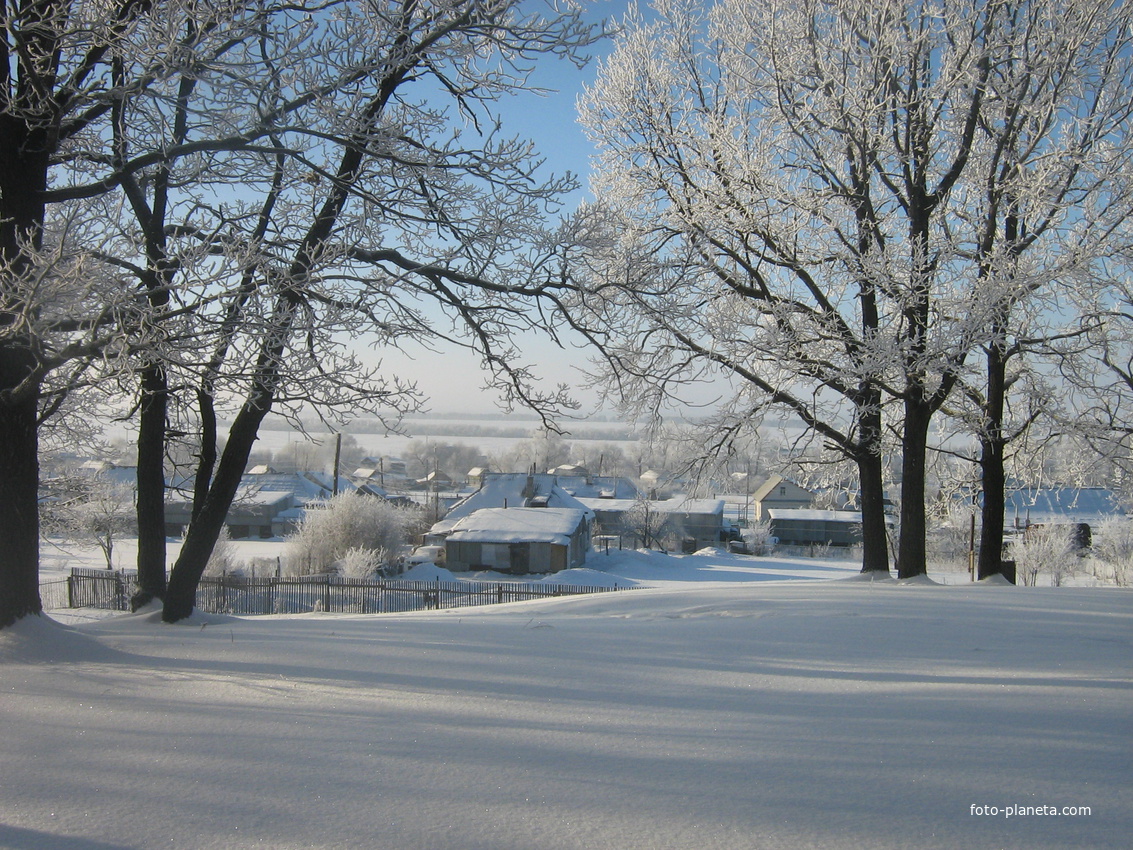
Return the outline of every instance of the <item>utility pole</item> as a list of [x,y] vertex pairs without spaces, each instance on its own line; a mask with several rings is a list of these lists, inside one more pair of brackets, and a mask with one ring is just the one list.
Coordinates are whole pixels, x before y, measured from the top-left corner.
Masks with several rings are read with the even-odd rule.
[[333,473],[334,478],[332,488],[332,496],[337,496],[339,491],[339,474],[341,450],[341,433],[336,433],[336,445],[335,449]]

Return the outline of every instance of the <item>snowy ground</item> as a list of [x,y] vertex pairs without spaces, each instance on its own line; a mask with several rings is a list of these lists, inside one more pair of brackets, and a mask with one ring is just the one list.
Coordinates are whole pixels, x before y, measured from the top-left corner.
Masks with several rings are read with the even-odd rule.
[[67,626],[45,618],[27,618],[0,638],[0,847],[96,850],[115,848],[373,848],[439,850],[821,848],[1127,848],[1133,823],[1133,591],[1113,588],[1015,588],[998,584],[864,583],[846,562],[773,561],[708,552],[684,558],[623,552],[595,562],[579,582],[653,583],[655,589],[453,611],[379,616],[201,617],[186,625],[162,626],[153,615],[118,616]]

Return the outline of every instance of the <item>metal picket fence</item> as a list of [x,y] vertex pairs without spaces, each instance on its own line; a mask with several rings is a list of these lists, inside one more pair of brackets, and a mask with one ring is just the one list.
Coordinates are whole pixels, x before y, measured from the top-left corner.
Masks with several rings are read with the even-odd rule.
[[[202,578],[197,592],[196,607],[203,612],[246,615],[303,613],[321,611],[331,613],[389,613],[466,607],[545,598],[598,593],[629,588],[569,585],[535,582],[418,581],[389,579],[361,580],[329,576],[247,578],[236,575]],[[137,573],[75,568],[67,580],[41,584],[41,595],[45,608],[74,608],[87,607],[127,611]]]

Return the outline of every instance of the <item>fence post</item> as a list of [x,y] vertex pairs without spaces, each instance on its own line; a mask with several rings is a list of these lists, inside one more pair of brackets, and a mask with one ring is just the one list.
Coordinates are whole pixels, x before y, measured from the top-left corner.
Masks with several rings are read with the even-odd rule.
[[67,578],[67,586],[68,608],[75,608],[74,599],[74,586],[75,578],[72,572]]

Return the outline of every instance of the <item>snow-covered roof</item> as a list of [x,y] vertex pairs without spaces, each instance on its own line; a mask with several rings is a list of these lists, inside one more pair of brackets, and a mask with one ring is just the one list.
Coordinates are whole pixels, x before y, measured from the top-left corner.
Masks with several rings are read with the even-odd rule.
[[292,495],[287,491],[259,489],[253,487],[240,487],[233,501],[234,507],[255,505],[267,507],[291,503]]
[[[710,515],[723,513],[724,499],[695,499],[684,497],[675,497],[667,500],[647,501],[650,509],[659,513],[676,514],[701,514]],[[627,512],[633,509],[636,505],[641,504],[641,500],[628,499],[580,498],[578,502],[595,511],[612,512]]]
[[568,546],[570,538],[587,519],[587,512],[583,510],[547,508],[489,508],[476,511],[459,519],[453,526],[447,540],[461,542],[545,542]]
[[808,521],[855,522],[859,524],[862,520],[861,513],[853,511],[820,510],[816,509],[780,509],[772,508],[767,510],[768,516],[772,519]]
[[[256,488],[265,491],[288,492],[301,502],[320,501],[330,498],[333,491],[333,483],[330,476],[312,472],[304,473],[270,473],[245,476],[241,483],[243,487]],[[339,492],[355,488],[345,477],[339,475]]]
[[751,500],[756,501],[761,501],[770,497],[777,488],[784,487],[788,489],[787,498],[798,500],[802,498],[810,498],[812,495],[810,491],[778,474],[774,474],[765,481],[751,493]]
[[492,508],[521,508],[536,500],[546,505],[539,510],[562,508],[588,511],[582,502],[557,485],[553,476],[537,474],[532,476],[520,473],[487,473],[479,489],[463,498],[451,507],[443,519],[433,526],[432,533],[443,533],[451,529],[458,520],[480,510]]
[[1008,494],[1005,503],[1005,519],[1010,524],[1018,520],[1020,524],[1029,523],[1078,522],[1095,523],[1105,519],[1126,515],[1111,491],[1101,488],[1023,488]]
[[624,499],[635,499],[639,497],[639,490],[631,481],[625,478],[613,476],[579,476],[558,474],[556,483],[570,494],[580,498]]
[[700,514],[722,514],[724,507],[724,499],[699,499],[684,497],[675,497],[661,503],[663,510],[669,513]]

